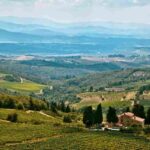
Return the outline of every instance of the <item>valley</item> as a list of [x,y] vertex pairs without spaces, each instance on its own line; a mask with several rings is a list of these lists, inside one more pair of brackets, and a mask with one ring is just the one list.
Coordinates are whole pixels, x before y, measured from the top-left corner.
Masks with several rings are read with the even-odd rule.
[[0,150],[33,150],[31,149],[41,150],[45,149],[52,150],[127,150],[150,150],[150,29],[149,24],[131,23],[103,22],[91,22],[65,23],[52,21],[47,19],[43,19],[11,17],[0,17]]
[[[44,57],[34,56],[16,56],[10,57],[6,56],[0,59],[1,64],[0,69],[0,128],[2,129],[0,132],[0,149],[40,149],[38,150],[47,149],[89,149],[89,147],[93,149],[101,148],[106,149],[125,149],[129,148],[134,150],[135,148],[140,149],[144,147],[145,150],[148,150],[150,146],[149,144],[150,135],[146,133],[145,129],[149,129],[149,125],[145,125],[143,129],[139,128],[136,133],[134,128],[132,133],[124,133],[116,131],[95,131],[95,125],[89,129],[84,127],[83,120],[83,111],[90,105],[95,111],[98,104],[101,104],[103,112],[103,124],[105,124],[107,120],[107,113],[110,106],[115,108],[118,115],[125,111],[127,109],[132,110],[134,100],[138,99],[140,105],[144,106],[146,113],[150,106],[150,95],[148,90],[140,94],[137,98],[137,94],[140,90],[147,89],[143,87],[150,85],[150,76],[149,61],[146,59],[150,56],[147,55],[145,60],[141,56],[137,56],[130,62],[128,62],[129,57],[115,56],[106,56],[101,59],[90,56],[84,56],[84,58],[79,56],[65,56],[61,57],[51,56]],[[118,140],[123,144],[118,145]],[[67,148],[64,143],[68,143]]]

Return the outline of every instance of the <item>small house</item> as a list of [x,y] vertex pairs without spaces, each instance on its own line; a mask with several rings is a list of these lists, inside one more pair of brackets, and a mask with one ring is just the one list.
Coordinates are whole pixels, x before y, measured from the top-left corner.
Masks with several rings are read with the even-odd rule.
[[118,116],[119,121],[118,122],[119,124],[126,127],[136,125],[144,127],[144,125],[145,119],[135,116],[134,114],[130,112],[125,112],[127,113],[124,113]]

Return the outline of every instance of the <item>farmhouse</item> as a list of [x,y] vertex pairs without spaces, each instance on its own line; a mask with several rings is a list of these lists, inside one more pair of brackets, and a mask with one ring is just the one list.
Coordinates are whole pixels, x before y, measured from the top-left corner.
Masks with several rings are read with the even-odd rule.
[[118,124],[119,124],[126,127],[129,126],[135,125],[139,125],[143,127],[144,127],[144,125],[145,119],[135,116],[134,114],[130,112],[125,112],[127,113],[124,113],[118,116],[119,121]]

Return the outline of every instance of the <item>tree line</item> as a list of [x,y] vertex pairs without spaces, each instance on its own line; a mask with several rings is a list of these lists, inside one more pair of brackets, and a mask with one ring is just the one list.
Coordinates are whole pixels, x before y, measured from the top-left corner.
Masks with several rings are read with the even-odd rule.
[[71,105],[67,104],[67,105],[63,102],[65,101],[55,102],[54,101],[50,103],[50,108],[52,112],[57,113],[59,111],[66,112],[64,113],[69,113],[70,112],[75,110],[69,106]]
[[44,110],[48,109],[48,104],[45,100],[33,99],[32,97],[24,96],[16,96],[5,94],[0,94],[0,108],[18,109],[23,110]]
[[[97,110],[93,110],[92,106],[89,106],[84,109],[83,116],[83,122],[87,128],[88,128],[94,125],[101,126],[103,121],[103,113],[101,104],[99,104],[96,109]],[[145,119],[145,123],[148,124],[150,124],[150,107],[147,111],[147,113],[145,113],[144,108],[145,107],[139,104],[135,104],[137,105],[134,105],[131,111],[133,114],[137,116]],[[114,124],[118,122],[117,110],[115,108],[111,107],[109,107],[106,115],[106,121],[109,123]],[[124,112],[130,112],[130,108],[128,106],[125,111],[124,109]]]
[[[83,113],[83,123],[84,123],[86,127],[90,127],[94,125],[97,125],[98,126],[102,124],[103,120],[103,116],[102,107],[100,103],[99,105],[98,105],[96,110],[93,110],[92,106],[90,106],[86,107]],[[118,118],[116,113],[116,109],[112,107],[109,107],[106,118],[107,120],[107,122],[112,123],[116,123],[118,122]]]

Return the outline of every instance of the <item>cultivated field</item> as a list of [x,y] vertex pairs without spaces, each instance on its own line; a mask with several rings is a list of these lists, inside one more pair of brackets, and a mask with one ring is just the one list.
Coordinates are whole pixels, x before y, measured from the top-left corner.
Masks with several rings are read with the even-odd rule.
[[24,81],[23,83],[19,82],[11,82],[3,80],[0,80],[0,88],[4,88],[15,91],[24,92],[41,92],[39,91],[45,87],[45,85],[42,85],[28,80],[24,80]]
[[135,96],[135,92],[133,91],[134,92],[130,91],[132,92],[92,92],[82,93],[77,96],[81,98],[81,101],[73,106],[76,106],[74,107],[81,108],[87,106],[93,105],[92,106],[94,107],[98,105],[100,103],[102,103],[103,108],[104,107],[108,107],[110,106],[118,108],[123,108],[131,105],[131,98],[132,100]]
[[[44,115],[39,112],[25,111],[12,110],[0,109],[0,119],[1,117],[0,124],[0,149],[11,150],[21,150],[19,149],[25,150],[32,149],[41,150],[45,149],[52,150],[86,150],[95,150],[99,149],[104,150],[117,150],[115,149],[128,150],[126,149],[134,150],[138,149],[149,150],[150,148],[150,143],[147,139],[129,134],[125,134],[117,132],[94,132],[84,128],[82,124],[73,122],[69,124],[62,123],[62,116]],[[14,112],[14,111],[18,113],[19,121],[18,123],[12,123],[5,121],[7,114]]]

